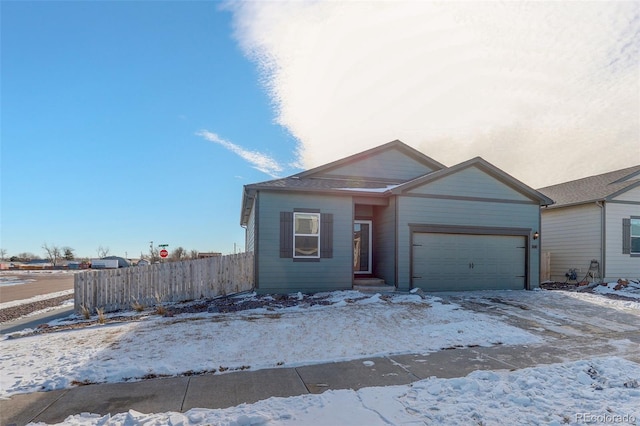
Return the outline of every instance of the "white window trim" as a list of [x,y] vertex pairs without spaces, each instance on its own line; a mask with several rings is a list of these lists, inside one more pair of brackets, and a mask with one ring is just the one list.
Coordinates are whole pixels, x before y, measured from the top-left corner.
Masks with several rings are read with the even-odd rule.
[[[293,212],[293,242],[292,246],[293,250],[293,258],[306,259],[319,259],[321,251],[321,243],[320,239],[321,231],[321,214],[319,213]],[[296,236],[305,236],[316,237],[318,241],[317,251],[317,255],[296,255]],[[317,233],[313,234],[308,234],[296,233],[296,218],[298,215],[313,216],[317,217],[318,228]]]
[[632,241],[633,243],[634,238],[640,238],[640,234],[638,235],[634,235],[633,232],[633,225],[634,221],[640,222],[640,219],[635,217],[631,217],[630,220],[629,239],[630,237],[629,246],[630,254],[633,255],[640,255],[640,252],[634,251],[633,250],[633,246]]
[[368,224],[369,226],[368,239],[369,243],[368,252],[368,269],[365,271],[355,271],[354,269],[354,274],[372,274],[372,251],[373,253],[372,246],[372,220],[354,220],[354,224]]

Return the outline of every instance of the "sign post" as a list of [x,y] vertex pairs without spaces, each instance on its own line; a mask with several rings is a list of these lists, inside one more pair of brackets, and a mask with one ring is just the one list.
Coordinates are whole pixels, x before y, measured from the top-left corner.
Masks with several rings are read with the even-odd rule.
[[161,248],[161,251],[160,249],[159,253],[161,260],[167,258],[169,254],[168,250],[166,250],[166,247],[168,247],[168,244],[160,244],[157,246]]

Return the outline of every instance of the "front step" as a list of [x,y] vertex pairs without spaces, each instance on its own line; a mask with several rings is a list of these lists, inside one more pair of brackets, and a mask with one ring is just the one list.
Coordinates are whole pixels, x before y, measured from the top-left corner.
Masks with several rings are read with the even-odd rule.
[[374,278],[357,278],[353,280],[353,289],[357,291],[368,293],[381,293],[394,292],[396,286],[386,285],[384,279]]

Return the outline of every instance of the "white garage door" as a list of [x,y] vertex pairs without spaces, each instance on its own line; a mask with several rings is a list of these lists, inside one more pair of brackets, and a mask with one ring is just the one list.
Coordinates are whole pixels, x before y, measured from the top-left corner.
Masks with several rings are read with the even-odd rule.
[[449,291],[495,289],[524,289],[526,281],[525,270],[526,240],[524,236],[451,234],[433,233],[413,233],[412,285],[427,291]]

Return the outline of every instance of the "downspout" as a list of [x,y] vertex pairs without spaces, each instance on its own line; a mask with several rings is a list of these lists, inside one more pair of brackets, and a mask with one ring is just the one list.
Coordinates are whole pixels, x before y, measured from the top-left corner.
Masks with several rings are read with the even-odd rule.
[[260,224],[259,207],[259,195],[260,191],[258,189],[255,194],[254,203],[254,210],[255,208],[254,217],[254,278],[253,289],[255,290],[259,288],[259,263],[260,229],[259,222]]
[[600,235],[601,239],[600,244],[600,275],[601,273],[600,279],[604,282],[606,274],[605,271],[605,244],[606,238],[605,231],[606,233],[605,224],[606,224],[605,217],[605,209],[604,202],[600,201],[596,201],[596,205],[600,208],[601,224],[601,231]]
[[[396,289],[400,288],[399,276],[399,272],[398,245],[399,240],[398,211],[399,198],[396,194],[394,197],[394,250],[394,258],[395,280],[395,285]],[[411,290],[411,282],[409,287]]]

